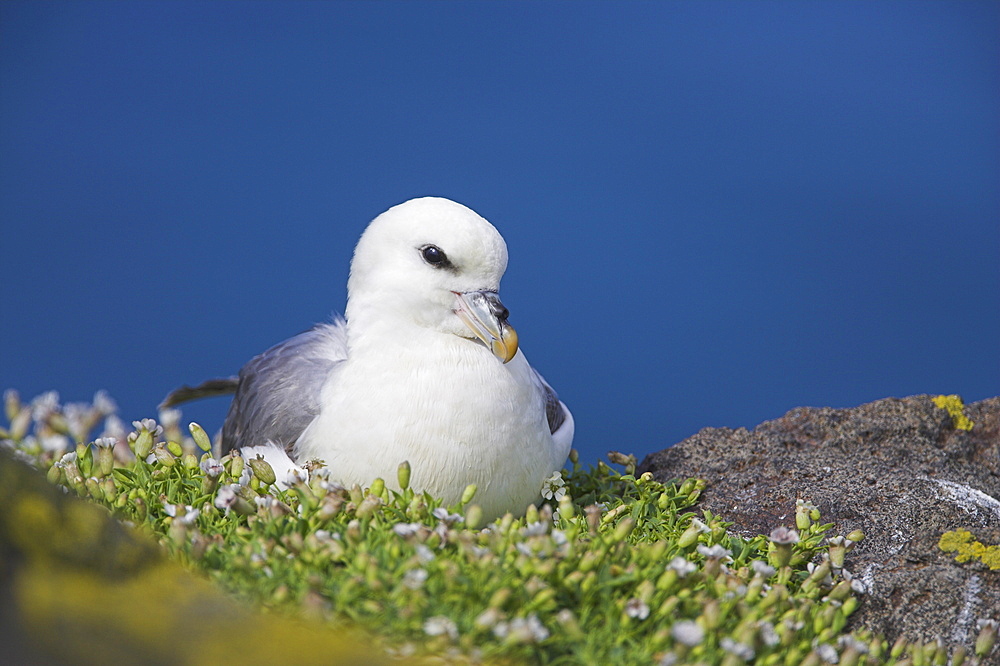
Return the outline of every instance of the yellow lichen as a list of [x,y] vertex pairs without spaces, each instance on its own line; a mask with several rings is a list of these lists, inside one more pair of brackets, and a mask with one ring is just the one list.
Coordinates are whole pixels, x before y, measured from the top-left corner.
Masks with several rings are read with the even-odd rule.
[[954,428],[967,431],[972,430],[974,423],[964,414],[964,404],[960,396],[956,395],[939,395],[931,399],[938,408],[946,410],[951,417]]
[[946,532],[939,539],[938,547],[945,552],[956,552],[955,561],[962,563],[972,560],[978,560],[982,562],[992,570],[1000,570],[1000,546],[996,545],[988,546],[976,540],[970,532],[961,528],[952,531]]

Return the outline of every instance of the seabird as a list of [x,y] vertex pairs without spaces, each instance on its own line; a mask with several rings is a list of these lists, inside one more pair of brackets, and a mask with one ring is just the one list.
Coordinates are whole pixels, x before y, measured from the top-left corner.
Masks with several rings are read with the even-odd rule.
[[543,481],[564,465],[574,436],[572,413],[524,356],[497,291],[509,259],[503,237],[488,221],[461,204],[442,198],[428,197],[409,200],[376,217],[362,234],[351,262],[345,318],[317,326],[265,351],[244,366],[236,379],[212,381],[174,391],[163,403],[168,406],[196,397],[235,392],[221,434],[221,453],[240,448],[244,456],[263,455],[279,472],[316,458],[326,463],[331,479],[346,485],[367,484],[379,477],[394,488],[399,464],[408,460],[412,469],[411,486],[454,504],[470,482],[479,487],[474,500],[487,518],[523,513],[528,505],[539,500]]

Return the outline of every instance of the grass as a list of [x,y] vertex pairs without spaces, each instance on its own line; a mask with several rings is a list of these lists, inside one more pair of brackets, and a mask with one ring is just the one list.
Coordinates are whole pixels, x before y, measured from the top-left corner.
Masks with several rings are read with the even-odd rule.
[[[368,486],[345,488],[332,481],[319,462],[309,465],[310,474],[281,488],[266,462],[233,456],[213,459],[205,432],[193,424],[189,435],[179,428],[179,413],[161,414],[164,426],[145,419],[129,434],[113,422],[108,403],[62,407],[50,395],[25,405],[10,391],[5,404],[9,426],[0,431],[0,440],[71,492],[108,508],[122,521],[158,541],[173,560],[206,577],[236,597],[274,613],[367,630],[378,649],[392,655],[428,656],[448,662],[521,662],[545,664],[824,664],[945,664],[949,650],[939,642],[892,644],[863,630],[848,630],[848,619],[863,601],[863,585],[849,574],[845,557],[863,535],[832,536],[815,508],[801,501],[795,509],[795,529],[777,525],[771,534],[745,538],[731,532],[723,517],[693,510],[705,482],[690,479],[665,484],[635,473],[635,457],[612,453],[608,463],[582,466],[573,454],[569,468],[547,482],[545,505],[483,525],[472,486],[459,504],[443,507],[438,500],[408,487],[409,468],[399,469],[399,494],[377,479]],[[984,625],[976,653],[990,654],[997,626]],[[953,664],[977,662],[960,648],[951,654]],[[88,433],[104,421],[106,432],[93,443]]]

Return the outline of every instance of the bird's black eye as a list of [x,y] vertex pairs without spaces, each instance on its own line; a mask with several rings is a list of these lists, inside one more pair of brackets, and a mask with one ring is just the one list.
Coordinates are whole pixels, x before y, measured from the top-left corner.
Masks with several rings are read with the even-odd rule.
[[434,245],[426,245],[419,249],[423,258],[427,263],[433,266],[442,268],[451,266],[451,265],[445,253],[438,247]]

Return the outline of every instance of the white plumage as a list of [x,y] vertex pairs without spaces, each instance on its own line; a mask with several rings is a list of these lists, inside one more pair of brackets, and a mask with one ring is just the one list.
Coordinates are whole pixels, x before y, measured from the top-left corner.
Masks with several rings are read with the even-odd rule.
[[495,227],[471,210],[447,199],[427,197],[402,203],[374,219],[359,240],[351,265],[346,319],[314,328],[261,354],[243,368],[223,431],[223,449],[243,448],[246,455],[264,454],[280,474],[294,463],[317,459],[326,462],[331,478],[345,484],[368,484],[378,476],[394,486],[398,464],[408,460],[412,468],[411,485],[455,503],[469,482],[479,486],[475,500],[490,519],[508,512],[519,514],[540,497],[542,482],[565,463],[574,433],[573,417],[523,355],[497,294],[507,262],[507,247]]

